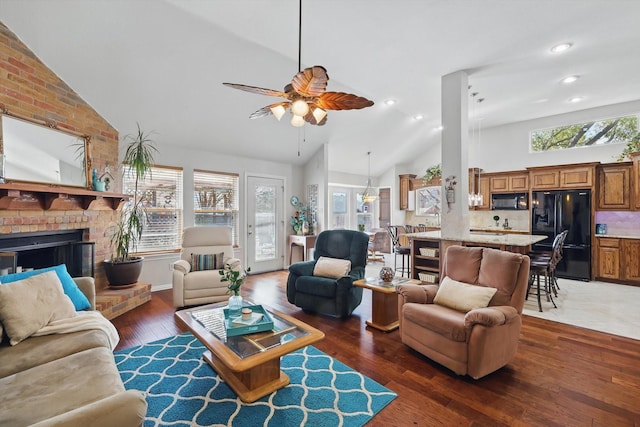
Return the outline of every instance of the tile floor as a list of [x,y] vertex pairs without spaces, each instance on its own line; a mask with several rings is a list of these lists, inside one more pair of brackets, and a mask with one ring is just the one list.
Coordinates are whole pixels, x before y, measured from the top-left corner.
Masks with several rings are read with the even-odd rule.
[[[640,287],[593,281],[586,282],[564,279],[559,279],[560,288],[556,300],[557,309],[542,296],[542,304],[543,312],[539,312],[536,296],[532,295],[525,301],[524,314],[585,328],[640,340],[640,309],[637,304],[640,299]],[[371,262],[366,265],[366,277],[377,276],[381,267],[385,265],[393,267],[393,256],[385,256],[385,263],[379,262]]]

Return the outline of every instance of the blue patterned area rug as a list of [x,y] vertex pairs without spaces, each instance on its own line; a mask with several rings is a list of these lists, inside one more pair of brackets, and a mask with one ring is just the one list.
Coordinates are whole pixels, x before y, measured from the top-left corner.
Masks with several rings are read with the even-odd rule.
[[362,426],[396,397],[396,393],[354,370],[312,346],[308,346],[281,358],[281,369],[291,377],[289,385],[251,404],[242,402],[201,356],[206,349],[191,333],[185,333],[174,337],[116,352],[114,356],[126,389],[142,390],[146,395],[148,409],[144,426],[303,426]]

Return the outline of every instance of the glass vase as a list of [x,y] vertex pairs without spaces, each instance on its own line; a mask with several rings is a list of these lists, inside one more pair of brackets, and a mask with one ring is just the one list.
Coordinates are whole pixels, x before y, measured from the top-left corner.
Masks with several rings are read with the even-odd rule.
[[228,308],[231,316],[238,316],[241,314],[241,310],[243,305],[243,298],[239,294],[235,294],[230,297],[228,301]]

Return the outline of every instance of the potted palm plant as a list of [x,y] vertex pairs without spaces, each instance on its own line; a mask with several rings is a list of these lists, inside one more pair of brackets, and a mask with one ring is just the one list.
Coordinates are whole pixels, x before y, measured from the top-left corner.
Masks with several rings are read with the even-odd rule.
[[132,256],[142,235],[144,221],[146,214],[144,202],[144,195],[139,190],[139,184],[149,175],[154,164],[154,156],[157,152],[153,142],[149,137],[148,133],[143,132],[138,123],[136,135],[125,135],[126,149],[122,162],[124,174],[129,174],[133,179],[134,185],[132,197],[121,211],[118,220],[108,231],[112,247],[112,257],[104,262],[105,273],[111,286],[125,286],[137,282],[142,269],[143,256]]

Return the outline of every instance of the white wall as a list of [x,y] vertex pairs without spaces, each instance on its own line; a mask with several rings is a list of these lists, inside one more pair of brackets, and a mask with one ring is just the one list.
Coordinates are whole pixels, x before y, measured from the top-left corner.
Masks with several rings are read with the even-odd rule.
[[306,189],[308,185],[318,185],[317,216],[316,214],[317,226],[316,234],[320,231],[325,229],[328,222],[327,193],[328,195],[328,144],[323,144],[309,160],[305,165],[303,169],[304,180],[303,181],[304,187],[300,192],[301,199],[308,203]]
[[519,170],[534,166],[544,166],[598,161],[604,163],[613,162],[626,146],[626,144],[616,144],[586,147],[538,153],[529,153],[529,133],[533,130],[543,129],[627,115],[640,113],[640,101],[623,103],[590,109],[511,124],[482,130],[480,146],[471,144],[469,160],[469,167],[479,167],[488,172]]
[[[292,194],[300,194],[304,187],[302,184],[303,180],[302,168],[288,164],[223,154],[202,150],[198,150],[157,143],[158,153],[155,158],[156,164],[167,166],[175,166],[183,168],[184,193],[183,208],[184,227],[194,225],[193,202],[193,169],[198,169],[239,174],[240,200],[245,200],[245,172],[253,175],[260,174],[285,177],[285,199],[289,200]],[[153,284],[154,290],[166,287],[171,283],[171,264],[180,257],[178,253],[154,255],[146,257],[140,281]],[[245,212],[241,209],[239,221],[240,227],[239,233],[240,239],[235,255],[245,264],[244,255],[244,249],[246,245]],[[286,223],[293,211],[285,212]]]
[[[522,170],[528,167],[590,162],[613,162],[625,147],[625,144],[618,144],[587,147],[540,153],[529,153],[529,133],[533,130],[541,129],[640,113],[640,101],[623,103],[590,109],[495,127],[482,130],[480,146],[476,142],[469,143],[469,167],[480,167],[486,172]],[[379,185],[392,187],[392,223],[405,224],[405,211],[399,210],[399,201],[397,195],[399,183],[398,174],[415,174],[422,177],[428,167],[441,163],[441,143],[425,148],[425,152],[417,153],[413,161],[407,164],[395,165],[379,177]],[[483,218],[474,218],[479,212],[474,210],[471,214],[471,222],[480,223]]]

